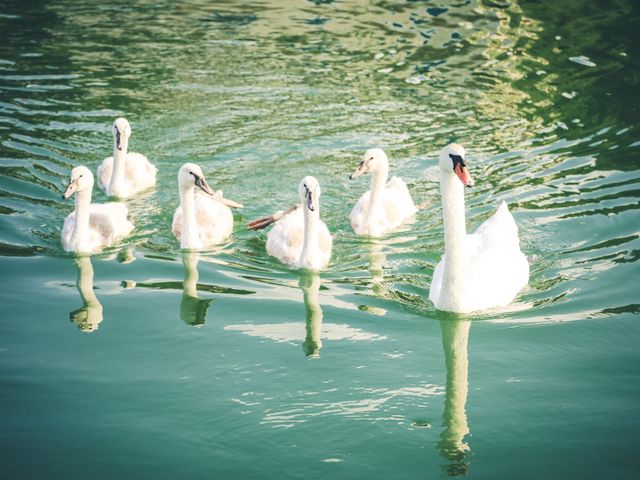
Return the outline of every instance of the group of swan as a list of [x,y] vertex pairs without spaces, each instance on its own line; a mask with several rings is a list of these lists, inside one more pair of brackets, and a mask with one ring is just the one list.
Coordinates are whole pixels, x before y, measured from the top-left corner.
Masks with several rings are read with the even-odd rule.
[[[443,149],[439,158],[440,185],[444,213],[445,253],[435,270],[428,297],[438,309],[462,313],[508,305],[528,282],[529,265],[519,246],[517,226],[505,203],[471,235],[466,232],[464,199],[464,188],[473,186],[473,180],[468,172],[464,148],[452,143]],[[276,223],[267,236],[266,252],[291,267],[317,271],[328,265],[332,249],[332,237],[326,225],[320,218],[320,185],[316,178],[308,175],[301,180],[298,190],[301,204],[249,223],[247,227],[255,230]],[[200,167],[192,163],[186,163],[178,171],[180,203],[173,216],[172,230],[182,249],[197,250],[223,242],[232,234],[233,216],[230,208],[241,208],[241,204],[225,198],[210,188]],[[129,220],[126,206],[119,202],[92,205],[91,196],[94,180],[91,171],[82,165],[73,169],[63,199],[75,194],[75,209],[65,220],[62,232],[62,245],[66,251],[93,253],[112,245],[120,238],[129,234],[134,228]],[[367,151],[350,179],[372,172],[371,189],[362,195],[350,213],[351,226],[357,235],[376,237],[395,230],[413,217],[417,210],[404,181],[397,177],[388,180],[389,162],[385,153],[378,147]],[[127,152],[131,129],[127,119],[119,118],[113,124],[114,147],[113,156],[105,159],[97,170],[99,187],[109,196],[127,198],[155,185],[157,169],[141,154]]]

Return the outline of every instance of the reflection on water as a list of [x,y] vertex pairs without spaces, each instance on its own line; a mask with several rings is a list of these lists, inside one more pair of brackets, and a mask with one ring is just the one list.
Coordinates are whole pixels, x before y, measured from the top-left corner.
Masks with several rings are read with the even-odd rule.
[[302,347],[306,355],[310,357],[319,357],[322,341],[321,337],[323,321],[323,313],[319,301],[320,278],[318,274],[313,272],[301,272],[300,277],[299,285],[302,290],[304,300],[306,316],[306,335]]
[[78,273],[76,285],[84,305],[76,310],[70,312],[70,320],[74,322],[82,332],[92,332],[98,329],[98,325],[103,321],[103,308],[95,294],[94,289],[94,272],[90,257],[86,256],[74,257],[74,262],[78,270]]
[[186,323],[193,326],[201,326],[205,323],[207,311],[212,299],[202,299],[198,297],[197,286],[199,275],[197,268],[199,257],[198,252],[182,252],[182,260],[185,272],[182,298],[180,304],[180,318]]
[[445,404],[443,416],[443,429],[437,446],[442,455],[449,463],[444,467],[450,476],[456,476],[465,475],[469,469],[468,456],[471,448],[465,441],[465,437],[470,433],[465,408],[468,391],[468,339],[471,322],[467,320],[440,320],[443,347],[447,374]]

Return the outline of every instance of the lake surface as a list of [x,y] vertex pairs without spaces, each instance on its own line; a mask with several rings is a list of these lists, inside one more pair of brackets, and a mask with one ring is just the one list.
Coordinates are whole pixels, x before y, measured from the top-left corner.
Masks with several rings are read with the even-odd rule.
[[[382,478],[635,478],[640,472],[637,446],[640,441],[640,268],[640,84],[639,4],[633,1],[597,2],[508,1],[370,2],[85,2],[69,1],[0,1],[0,309],[0,464],[3,479],[68,478]],[[452,140],[464,145],[476,187],[466,192],[468,228],[474,229],[506,199],[519,226],[522,247],[532,263],[530,284],[510,307],[468,316],[443,315],[426,300],[431,278],[444,246],[436,161],[440,149]],[[74,258],[60,248],[61,224],[74,205],[60,198],[71,168],[82,163],[93,170],[112,150],[111,122],[122,114],[132,122],[131,150],[145,153],[159,168],[158,187],[127,202],[137,228],[118,247],[89,258]],[[245,230],[246,222],[297,202],[298,180],[311,173],[322,184],[321,215],[335,236],[332,263],[318,277],[289,270],[265,254],[266,233]],[[198,255],[182,253],[169,228],[178,199],[176,173],[186,160],[200,163],[212,187],[246,206],[235,214],[235,231],[230,243]],[[352,205],[368,187],[369,177],[348,180],[367,147],[384,147],[391,160],[391,172],[404,178],[421,210],[405,229],[376,241],[355,237],[347,218]],[[108,200],[96,187],[93,201]]]

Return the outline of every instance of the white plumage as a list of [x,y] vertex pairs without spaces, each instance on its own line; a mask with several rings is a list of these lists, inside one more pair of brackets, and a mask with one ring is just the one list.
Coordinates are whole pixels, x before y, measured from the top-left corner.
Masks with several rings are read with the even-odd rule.
[[263,228],[272,223],[277,222],[268,235],[266,249],[268,254],[275,257],[281,262],[292,267],[318,271],[327,266],[331,258],[332,244],[332,237],[326,225],[319,217],[319,198],[321,193],[318,181],[313,176],[307,176],[299,183],[299,195],[303,203],[302,206],[295,207],[286,212],[279,212],[273,216],[251,222],[249,228]]
[[373,175],[371,189],[362,195],[350,213],[350,219],[353,230],[359,235],[364,235],[376,237],[395,230],[414,216],[417,210],[405,183],[400,177],[394,177],[387,183],[389,165],[387,157],[383,150],[375,148],[367,151],[360,165],[350,177],[352,179],[364,173],[371,171]]
[[65,218],[61,235],[61,240],[64,250],[82,253],[94,253],[112,245],[120,238],[127,235],[133,230],[134,226],[127,218],[128,212],[126,207],[123,203],[115,202],[100,204],[91,204],[91,196],[94,180],[91,171],[82,165],[72,170],[69,184],[62,198],[66,198],[76,193],[75,210]]
[[445,148],[440,156],[441,188],[444,213],[445,231],[445,254],[435,269],[428,297],[438,309],[463,313],[508,305],[528,282],[529,266],[527,259],[520,249],[517,226],[505,202],[501,203],[495,214],[487,220],[472,234],[466,234],[464,204],[464,185],[471,186],[473,182],[467,171],[463,148],[455,143]]
[[98,186],[107,195],[122,198],[130,197],[155,185],[156,181],[157,168],[142,154],[128,151],[128,142],[131,132],[129,122],[123,118],[119,118],[114,121],[112,131],[114,138],[114,146],[113,155],[104,159],[97,170]]
[[222,197],[222,192],[215,192],[209,187],[199,166],[192,163],[188,163],[182,166],[178,174],[178,180],[180,196],[180,206],[175,210],[172,225],[172,231],[183,249],[200,249],[221,243],[230,237],[233,230],[233,216],[229,206],[238,207],[243,206]]

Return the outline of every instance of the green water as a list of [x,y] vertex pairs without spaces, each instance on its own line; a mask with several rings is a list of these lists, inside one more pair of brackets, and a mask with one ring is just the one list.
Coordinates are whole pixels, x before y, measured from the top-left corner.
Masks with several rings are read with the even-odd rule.
[[[471,478],[633,478],[639,475],[640,408],[639,294],[640,222],[639,6],[637,2],[466,1],[352,2],[94,2],[0,1],[0,392],[0,468],[3,478],[135,478],[436,478],[465,475]],[[508,309],[461,318],[437,312],[426,299],[432,273],[443,250],[442,216],[435,168],[438,151],[451,140],[464,144],[477,187],[467,192],[467,224],[473,229],[506,199],[519,225],[523,250],[532,260],[530,284]],[[136,226],[132,236],[105,254],[79,260],[63,252],[59,240],[63,219],[74,207],[59,198],[72,167],[81,163],[93,169],[111,152],[110,124],[120,114],[132,122],[131,150],[144,152],[159,168],[157,189],[127,202]],[[299,276],[265,255],[265,232],[247,232],[244,223],[296,202],[297,181],[312,173],[323,186],[321,214],[335,236],[332,263],[319,277]],[[196,256],[182,255],[169,227],[177,202],[176,170],[186,160],[199,162],[213,187],[247,206],[235,214],[236,230],[229,244]],[[404,178],[421,210],[406,229],[374,242],[353,235],[347,213],[367,187],[368,179],[348,180],[366,148],[385,147],[394,173]],[[96,188],[94,201],[107,201]]]

